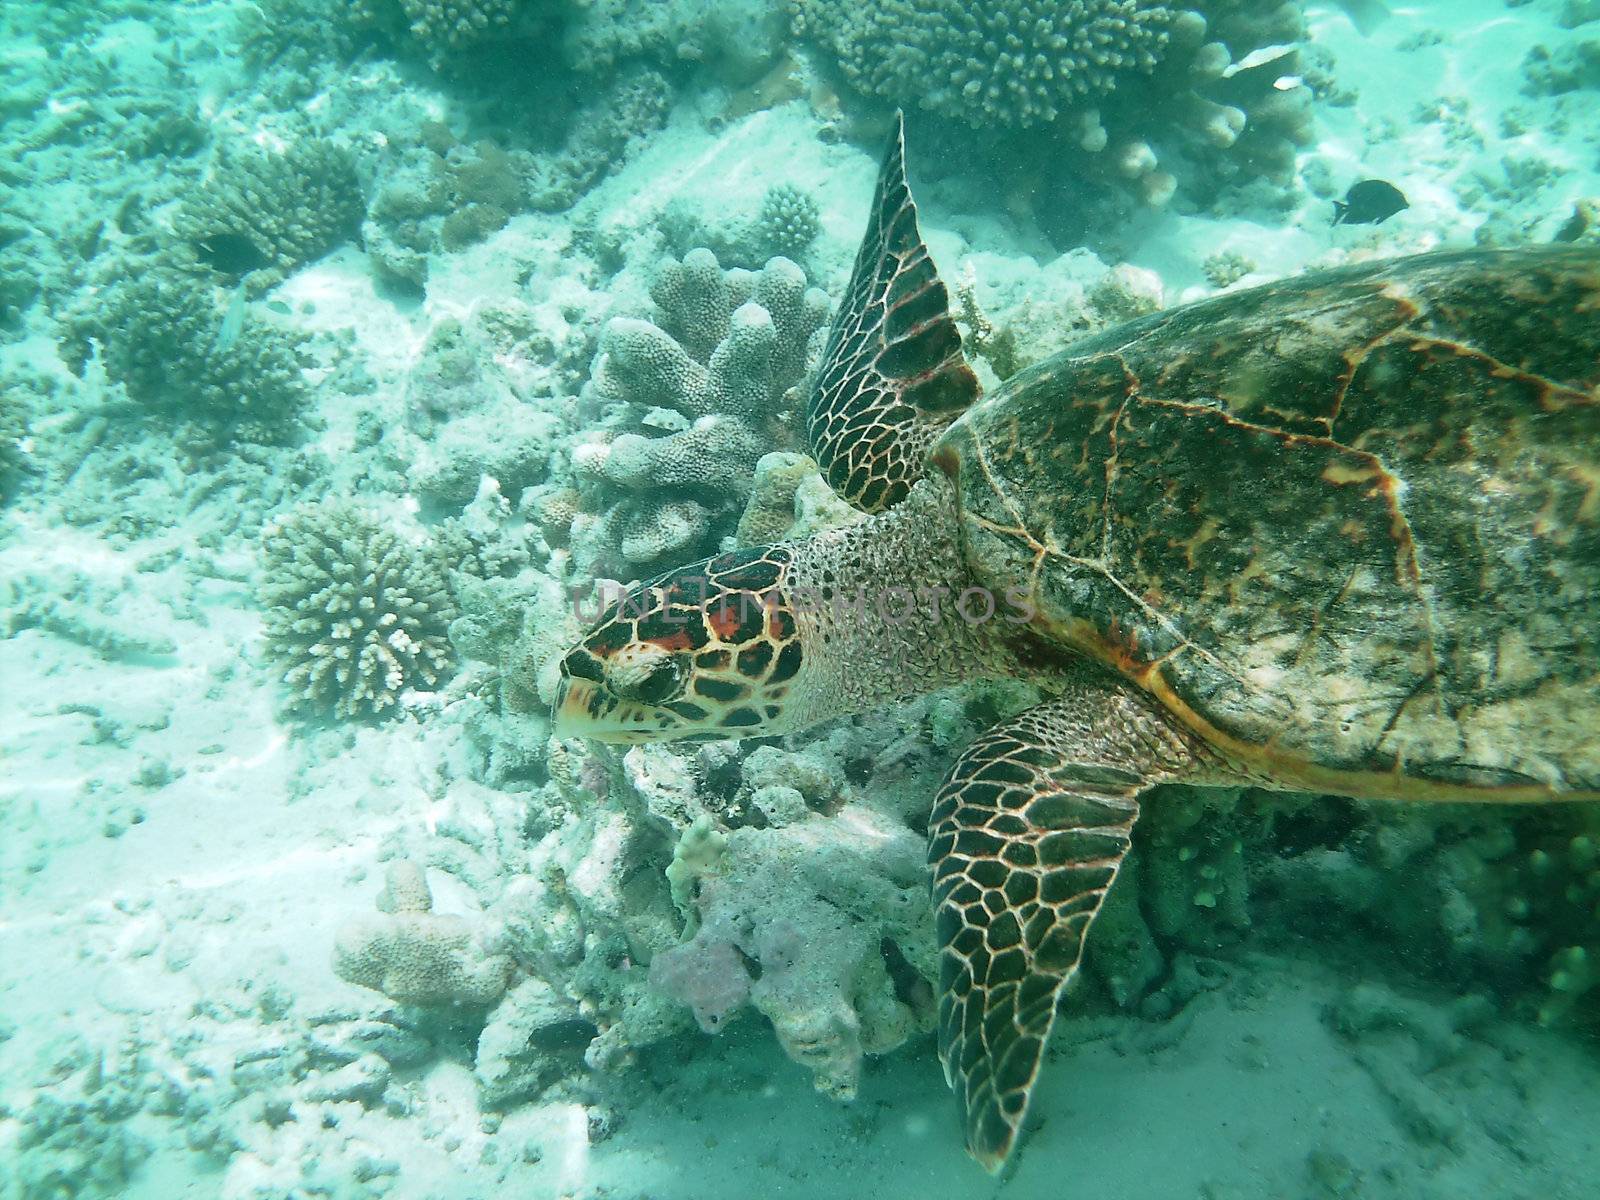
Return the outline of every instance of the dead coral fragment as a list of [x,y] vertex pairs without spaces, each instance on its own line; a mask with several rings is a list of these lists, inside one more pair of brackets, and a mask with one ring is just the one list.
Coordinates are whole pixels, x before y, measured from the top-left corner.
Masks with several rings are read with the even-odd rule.
[[434,686],[446,675],[452,658],[446,630],[455,613],[442,572],[425,556],[353,508],[332,504],[308,506],[290,514],[265,532],[261,598],[268,608],[265,624],[268,655],[283,668],[294,708],[343,718],[377,716],[393,710],[403,689]]
[[362,917],[341,928],[335,944],[334,972],[347,982],[378,991],[399,1003],[432,1007],[493,1005],[504,993],[512,968],[508,958],[486,952],[476,939],[472,926],[463,917],[433,913],[431,892],[421,868],[408,860],[396,860],[388,866],[385,889],[377,901],[380,915]]

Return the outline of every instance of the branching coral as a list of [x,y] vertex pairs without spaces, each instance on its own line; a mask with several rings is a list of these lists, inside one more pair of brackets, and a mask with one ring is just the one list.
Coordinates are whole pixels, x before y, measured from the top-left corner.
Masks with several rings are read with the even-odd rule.
[[793,184],[780,184],[768,189],[763,198],[760,209],[749,230],[748,236],[763,256],[782,256],[797,260],[804,258],[820,231],[820,208],[814,196]]
[[536,51],[571,69],[593,74],[607,72],[623,59],[649,57],[670,58],[692,32],[701,6],[680,6],[649,0],[490,0],[355,0],[345,17],[354,27],[375,29],[420,52],[436,69],[457,70],[500,51],[503,58]]
[[430,558],[352,507],[313,504],[293,512],[264,533],[261,598],[267,609],[265,620],[267,654],[282,671],[293,708],[345,718],[383,715],[396,707],[403,689],[435,686],[448,672],[452,657],[446,631],[455,612],[441,571]]
[[535,7],[518,0],[355,0],[348,15],[356,25],[402,26],[436,65],[453,53],[489,41],[510,36],[517,29],[520,12]]
[[472,925],[463,917],[433,913],[433,898],[422,869],[408,860],[396,860],[387,867],[385,889],[376,902],[381,914],[357,919],[340,929],[335,947],[334,970],[345,981],[379,991],[399,1003],[421,1006],[487,1006],[496,1002],[504,993],[512,969],[508,958],[487,952],[478,942]]
[[15,1191],[8,1187],[5,1196],[33,1200],[67,1196],[91,1198],[125,1195],[138,1169],[153,1153],[153,1145],[137,1130],[135,1119],[150,1099],[151,1084],[136,1049],[116,1056],[112,1062],[94,1056],[73,1080],[79,1086],[38,1092],[26,1108],[16,1113],[20,1129],[5,1177],[14,1181]]
[[143,272],[96,295],[91,305],[63,322],[62,353],[69,366],[81,375],[98,348],[100,363],[110,380],[124,385],[131,400],[149,407],[174,411],[188,418],[212,423],[261,422],[282,425],[307,395],[292,341],[274,325],[254,318],[242,295],[227,297],[190,274],[160,269]]
[[840,0],[805,5],[801,31],[827,51],[856,90],[899,104],[914,96],[923,109],[974,129],[1016,131],[1027,136],[1006,138],[1005,153],[1036,157],[1040,147],[1059,160],[1064,144],[1074,147],[1073,170],[1091,167],[1102,177],[1132,186],[1149,204],[1164,204],[1175,191],[1177,155],[1168,164],[1165,146],[1176,143],[1184,156],[1208,160],[1225,181],[1263,176],[1285,183],[1293,172],[1293,146],[1309,137],[1304,89],[1273,87],[1292,64],[1285,52],[1260,63],[1250,53],[1297,40],[1302,30],[1298,7],[1278,0],[1154,4],[1128,0],[1080,0],[1071,4],[1019,0],[977,6],[950,0],[862,5]]
[[[1180,13],[1173,7],[1118,0],[1065,4],[1021,0],[977,6],[952,0],[917,3],[890,0],[883,4],[823,6],[833,27],[829,34],[846,78],[861,91],[892,99],[917,95],[923,107],[979,125],[994,123],[1025,127],[1050,123],[1086,99],[1110,95],[1125,78],[1151,74],[1165,57]],[[810,32],[822,33],[816,18]]]
[[200,261],[234,277],[242,277],[253,290],[270,286],[300,267],[319,258],[358,231],[365,206],[351,150],[330,142],[302,141],[279,155],[255,151],[220,153],[212,181],[182,205],[174,219],[174,230],[190,244]]
[[573,461],[588,509],[574,518],[571,537],[581,569],[630,575],[673,558],[689,557],[731,531],[762,452],[791,440],[798,389],[829,308],[824,293],[806,286],[804,273],[788,259],[774,258],[761,271],[723,270],[712,252],[702,249],[666,263],[652,286],[653,320],[617,318],[607,326],[584,401],[635,427],[577,447]]
[[707,206],[701,197],[677,196],[664,207],[658,225],[672,250],[685,253],[696,248],[709,248],[726,265],[756,268],[776,256],[803,262],[821,230],[819,203],[813,194],[792,182],[782,182],[767,188],[757,209],[744,218],[734,219],[722,209]]

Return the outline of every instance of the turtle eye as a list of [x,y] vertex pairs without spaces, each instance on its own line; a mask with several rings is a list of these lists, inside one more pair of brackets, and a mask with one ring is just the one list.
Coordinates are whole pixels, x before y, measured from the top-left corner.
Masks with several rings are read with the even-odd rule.
[[668,699],[678,690],[681,679],[681,671],[677,657],[668,657],[660,660],[635,686],[633,690],[637,699],[646,703],[656,704]]

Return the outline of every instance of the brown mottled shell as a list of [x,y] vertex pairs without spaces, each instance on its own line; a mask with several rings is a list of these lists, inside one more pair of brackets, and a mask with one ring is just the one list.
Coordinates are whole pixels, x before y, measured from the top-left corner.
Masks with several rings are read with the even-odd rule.
[[1133,678],[1243,771],[1284,785],[1397,797],[1538,799],[1600,793],[1600,248],[1537,248],[1430,255],[1315,274],[1157,314],[1090,340],[1016,377],[953,425],[934,448],[933,461],[956,477],[973,571],[993,588],[1027,587],[1039,612],[1032,629],[1048,643],[1090,655]]

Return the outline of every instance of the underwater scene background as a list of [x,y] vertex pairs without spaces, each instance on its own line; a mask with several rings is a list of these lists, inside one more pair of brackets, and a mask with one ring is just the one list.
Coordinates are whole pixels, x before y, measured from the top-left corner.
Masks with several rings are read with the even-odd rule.
[[961,747],[1036,695],[1020,681],[980,682],[781,737],[624,747],[554,736],[549,708],[595,581],[628,582],[717,551],[814,534],[858,521],[806,456],[805,392],[865,227],[878,160],[901,106],[923,231],[984,388],[1128,318],[1306,271],[1451,247],[1600,242],[1600,1],[1073,0],[178,0],[0,3],[0,1200],[90,1197],[346,1198],[1089,1197],[1106,1200],[1600,1197],[1600,812],[1595,805],[1403,805],[1243,788],[1165,787],[1151,796],[1058,1022],[1020,1151],[998,1178],[971,1162],[933,1044],[939,975],[925,854],[932,797]]

